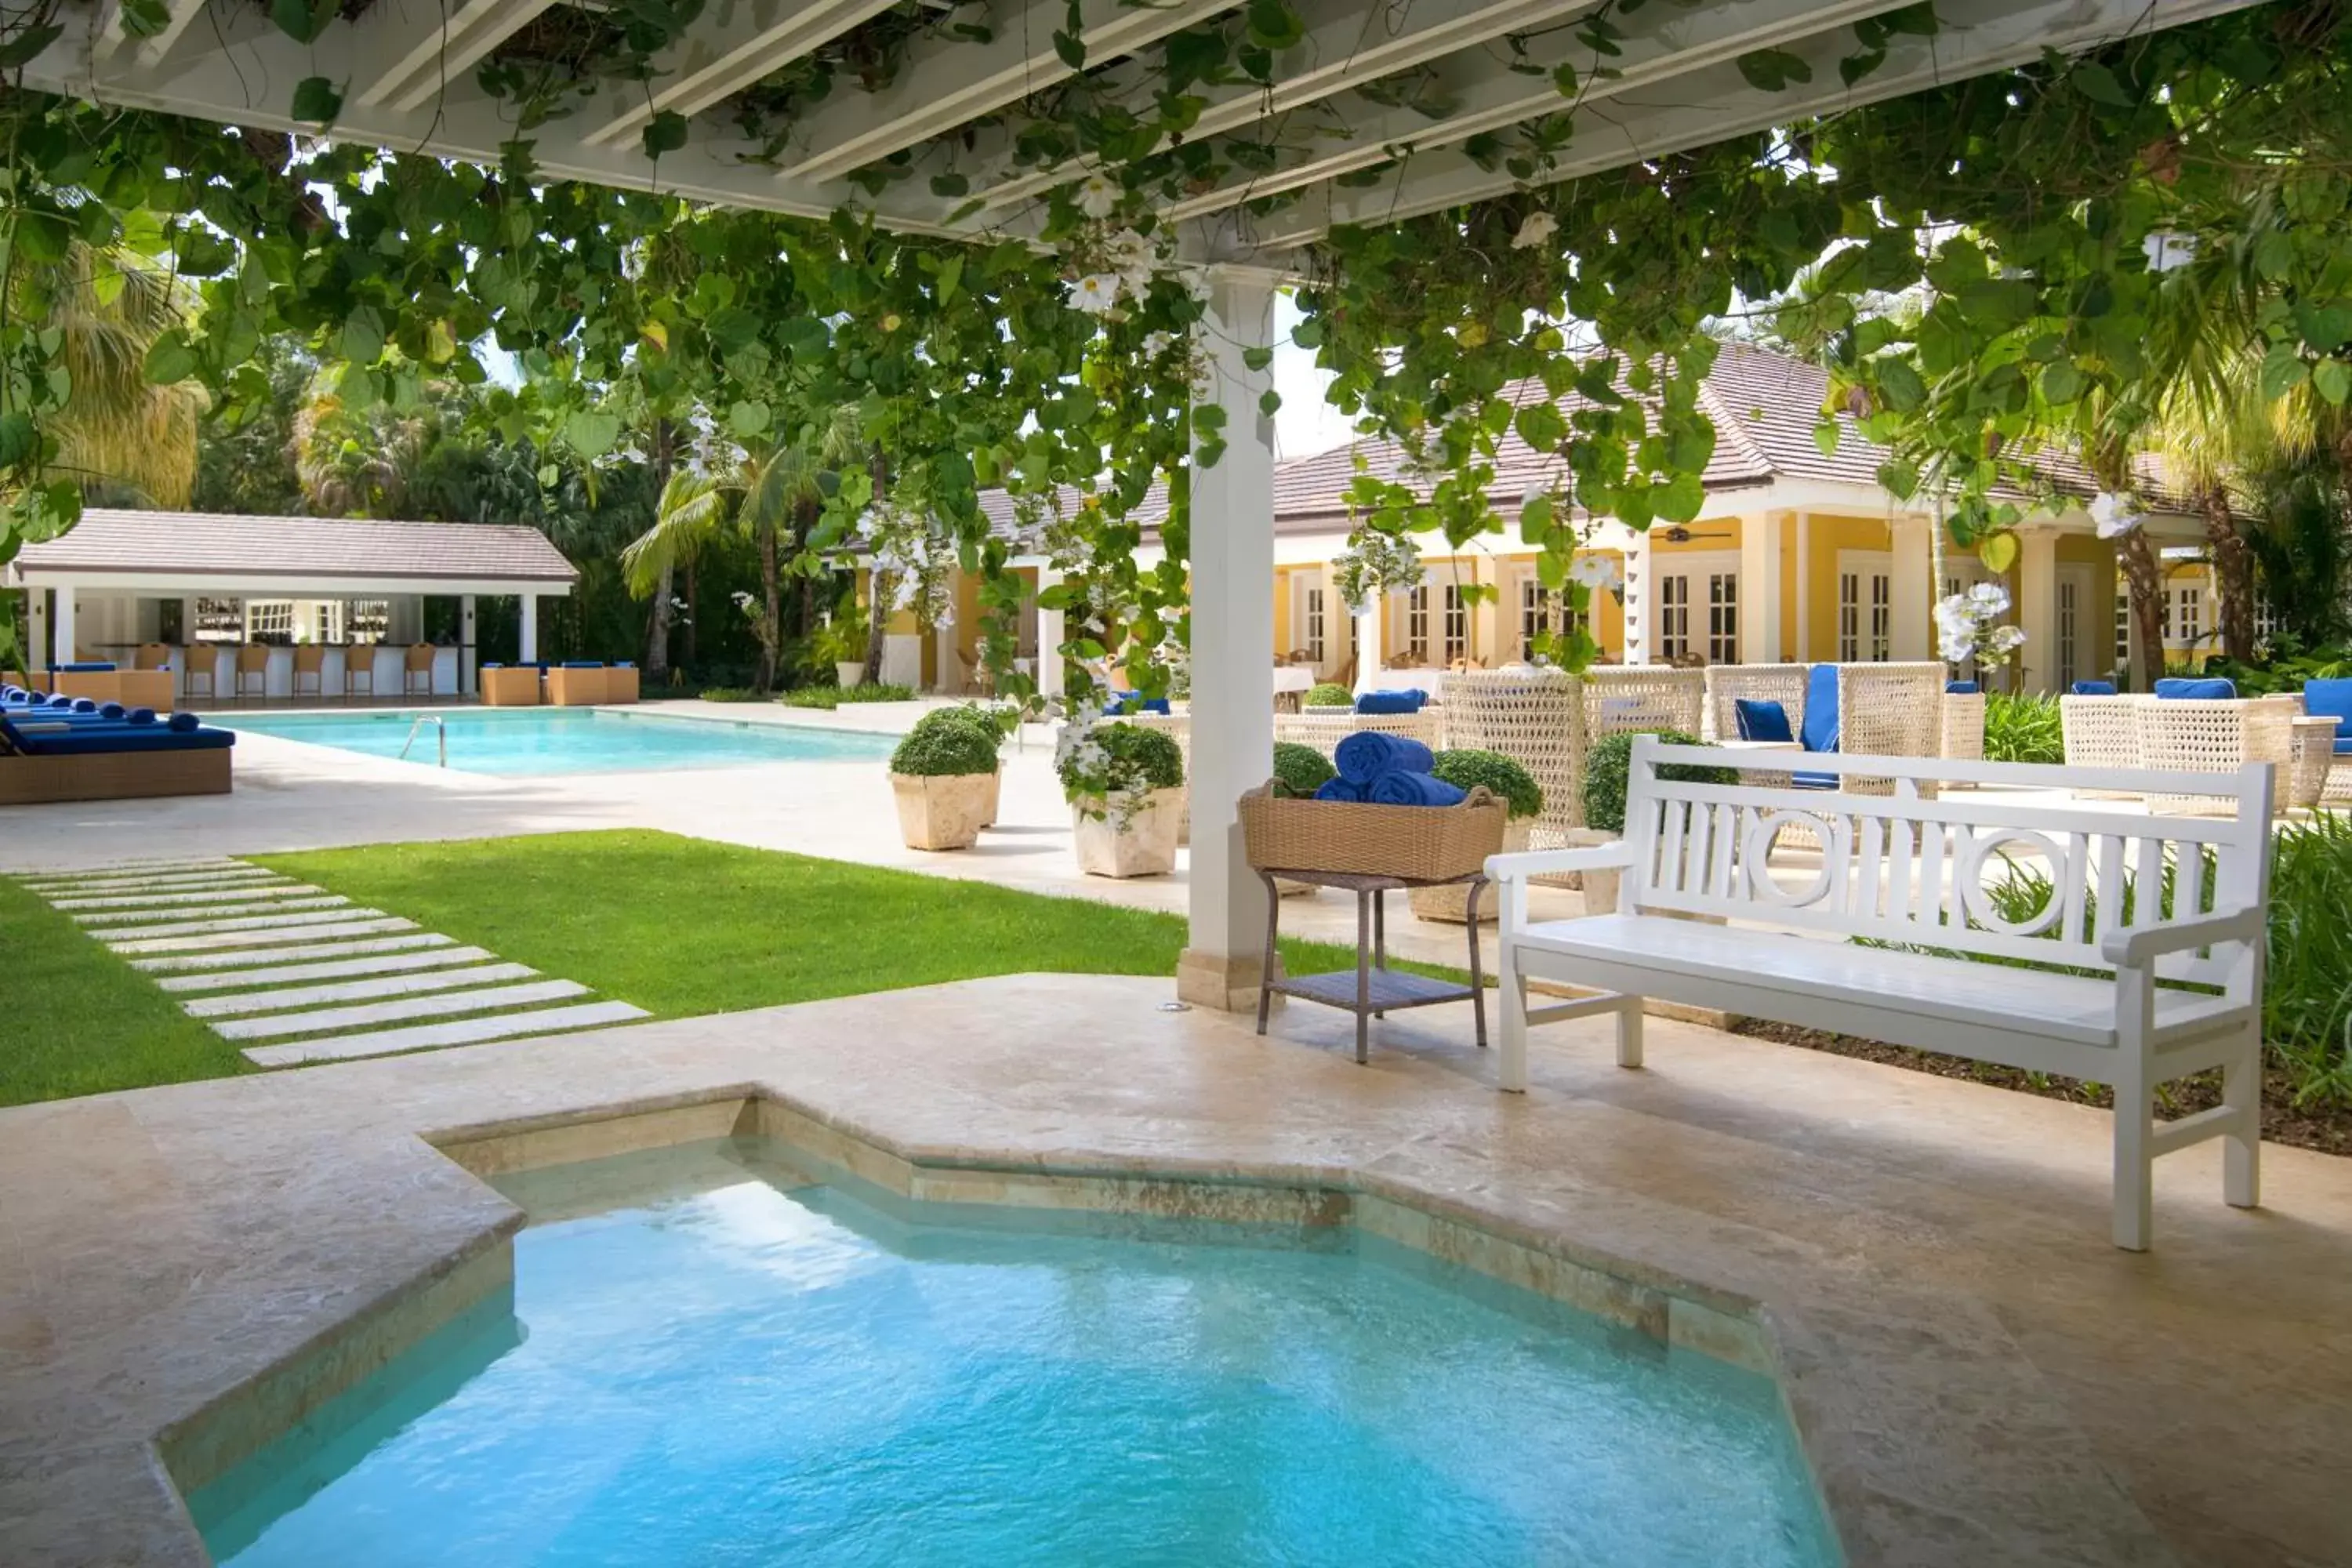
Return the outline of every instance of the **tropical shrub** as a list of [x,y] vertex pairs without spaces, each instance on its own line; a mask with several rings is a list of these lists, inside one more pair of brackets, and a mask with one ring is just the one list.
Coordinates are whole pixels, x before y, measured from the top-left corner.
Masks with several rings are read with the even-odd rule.
[[1272,749],[1275,795],[1287,798],[1311,798],[1324,784],[1336,775],[1336,768],[1327,757],[1314,748],[1301,743],[1276,742]]
[[909,734],[949,729],[967,730],[984,738],[994,755],[1019,721],[1018,710],[1008,708],[989,708],[972,702],[930,710],[917,721]]
[[1055,765],[1067,798],[1135,798],[1154,790],[1181,786],[1184,778],[1181,749],[1173,738],[1160,730],[1118,723],[1099,723],[1064,750]]
[[837,664],[864,663],[869,647],[870,627],[862,607],[846,607],[837,611],[828,622],[814,630],[808,637],[804,657],[808,667],[814,673],[832,675]]
[[761,692],[750,688],[719,686],[703,689],[697,694],[701,700],[720,703],[742,703],[772,701],[772,694]]
[[1353,691],[1348,687],[1335,682],[1323,682],[1316,685],[1305,695],[1304,705],[1309,707],[1352,707],[1355,700]]
[[993,774],[997,766],[996,742],[989,733],[968,722],[952,722],[924,728],[919,724],[902,740],[892,754],[891,772],[910,776]]
[[2059,704],[2056,697],[1988,693],[1985,707],[1984,755],[1988,761],[2057,764],[2065,761]]
[[[1630,753],[1637,732],[1628,731],[1609,736],[1597,742],[1588,753],[1583,788],[1584,820],[1587,826],[1608,832],[1622,832],[1625,825],[1625,805],[1630,779]],[[1663,777],[1682,782],[1728,784],[1738,783],[1738,773],[1728,768],[1673,764],[1660,770]],[[1700,740],[1684,731],[1653,731],[1664,744],[1699,745]]]
[[914,700],[916,694],[911,687],[902,685],[876,683],[849,688],[813,687],[797,689],[784,693],[781,700],[787,706],[817,710],[832,710],[845,704]]
[[1517,761],[1496,752],[1466,748],[1444,751],[1436,754],[1432,771],[1434,776],[1466,791],[1481,785],[1507,803],[1509,818],[1531,818],[1539,815],[1545,803],[1542,790],[1530,773]]
[[2352,647],[2340,645],[2321,646],[2305,651],[2284,637],[2270,658],[2247,663],[2223,658],[2210,659],[2200,673],[2231,679],[2242,695],[2301,694],[2305,681],[2314,679],[2339,679],[2352,675]]

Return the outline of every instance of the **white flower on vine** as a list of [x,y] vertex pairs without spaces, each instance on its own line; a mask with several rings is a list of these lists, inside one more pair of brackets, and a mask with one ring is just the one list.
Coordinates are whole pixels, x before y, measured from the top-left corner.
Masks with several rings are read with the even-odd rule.
[[752,596],[748,591],[737,591],[730,597],[739,609],[749,612],[752,604]]
[[2101,492],[2092,499],[2089,509],[2098,538],[2112,540],[2130,531],[2142,521],[2146,514],[2137,498],[2126,492]]
[[1558,220],[1549,212],[1538,210],[1529,214],[1524,218],[1510,242],[1513,249],[1531,248],[1546,243],[1558,231]]
[[1078,184],[1074,198],[1076,205],[1086,216],[1097,220],[1107,218],[1116,210],[1122,195],[1120,185],[1099,173],[1087,176]]
[[2007,654],[2022,646],[2026,640],[2026,635],[2021,628],[2013,625],[2000,625],[1992,629],[1988,639],[1989,646],[1995,654]]
[[1146,334],[1142,341],[1141,351],[1147,358],[1156,359],[1164,353],[1175,341],[1174,334],[1164,331],[1154,331]]
[[1070,305],[1083,312],[1097,316],[1108,314],[1118,303],[1121,281],[1116,274],[1096,273],[1081,277],[1071,285]]
[[1569,574],[1572,581],[1592,590],[1602,590],[1614,587],[1622,582],[1622,568],[1616,558],[1603,554],[1580,554],[1570,564]]
[[2000,583],[1989,580],[1977,583],[1969,591],[1969,596],[1975,605],[1979,606],[1989,614],[1997,615],[2008,608],[2010,601],[2006,588]]

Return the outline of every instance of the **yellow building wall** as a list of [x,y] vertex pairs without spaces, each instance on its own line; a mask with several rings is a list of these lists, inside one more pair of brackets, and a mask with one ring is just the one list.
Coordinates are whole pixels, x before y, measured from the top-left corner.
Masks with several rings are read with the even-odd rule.
[[[1807,561],[1809,638],[1805,645],[1813,662],[1834,660],[1837,650],[1839,595],[1838,557],[1841,551],[1891,552],[1892,530],[1885,519],[1815,513],[1811,515],[1809,556]],[[1795,572],[1795,524],[1789,529],[1787,552],[1792,578]],[[1792,602],[1786,614],[1786,624],[1793,627],[1796,618]]]
[[1292,568],[1279,567],[1276,570],[1274,602],[1274,651],[1276,658],[1283,657],[1296,646],[1291,637]]

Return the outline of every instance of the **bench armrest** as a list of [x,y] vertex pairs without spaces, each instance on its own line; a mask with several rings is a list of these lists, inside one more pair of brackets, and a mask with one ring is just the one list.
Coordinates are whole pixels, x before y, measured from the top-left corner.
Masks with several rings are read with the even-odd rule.
[[1730,751],[1790,752],[1801,753],[1804,749],[1801,742],[1786,741],[1726,739],[1710,742],[1717,749]]
[[1633,863],[1633,852],[1629,843],[1622,841],[1589,847],[1497,854],[1486,861],[1486,873],[1491,880],[1501,883],[1528,879],[1537,876],[1612,868],[1630,868]]
[[2251,942],[2263,940],[2266,931],[2266,910],[2258,906],[2241,906],[2233,910],[2219,910],[2197,918],[2132,930],[2110,931],[2101,942],[2101,951],[2106,961],[2124,968],[2144,968],[2158,955],[2231,941]]

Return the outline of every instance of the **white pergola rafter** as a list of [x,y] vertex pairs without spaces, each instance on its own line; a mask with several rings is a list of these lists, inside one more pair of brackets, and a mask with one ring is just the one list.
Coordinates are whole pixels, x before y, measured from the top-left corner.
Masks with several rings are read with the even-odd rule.
[[640,100],[628,103],[586,133],[588,142],[610,145],[632,138],[659,112],[673,111],[691,117],[712,108],[731,95],[889,8],[892,0],[723,0],[711,25],[691,34],[656,65],[656,75]]

